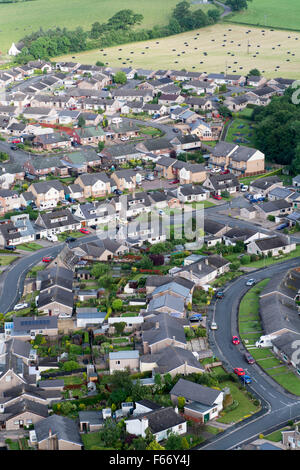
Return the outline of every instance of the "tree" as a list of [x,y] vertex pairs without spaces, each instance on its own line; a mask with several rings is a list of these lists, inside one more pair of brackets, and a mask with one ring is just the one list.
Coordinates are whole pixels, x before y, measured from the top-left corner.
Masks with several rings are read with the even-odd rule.
[[233,11],[240,11],[248,8],[248,2],[252,0],[227,0],[226,3]]
[[165,450],[165,447],[161,446],[156,440],[153,440],[146,448],[146,450]]
[[127,82],[127,77],[124,71],[118,71],[114,76],[114,82],[118,84],[126,84]]
[[186,402],[185,398],[181,396],[179,396],[178,399],[178,408],[181,410],[183,410],[184,407]]
[[101,141],[99,141],[98,144],[98,152],[100,152],[104,149],[105,145],[105,143]]
[[90,33],[90,37],[93,39],[97,39],[103,33],[105,29],[104,25],[101,25],[98,21],[94,23],[93,22]]
[[260,71],[256,68],[252,69],[249,71],[249,76],[259,76],[261,75]]
[[81,114],[78,119],[78,125],[81,129],[82,128],[85,126],[86,122],[83,116]]
[[128,9],[124,9],[119,11],[112,17],[108,20],[107,27],[109,29],[113,29],[117,31],[120,30],[127,30],[131,27],[142,22],[143,18],[143,15],[134,13],[132,10]]
[[170,433],[165,443],[165,449],[168,450],[182,450],[182,438],[178,435],[174,433]]
[[220,105],[219,110],[220,116],[221,114],[224,118],[231,117],[232,117],[232,113],[231,112],[226,106],[222,105]]
[[105,65],[103,62],[98,60],[98,62],[97,60],[95,65],[101,67]]
[[91,270],[91,275],[97,279],[98,279],[109,272],[109,266],[103,263],[97,263],[95,264],[94,264]]
[[141,269],[152,269],[153,267],[153,263],[151,259],[147,256],[145,256],[147,255],[143,256],[141,260],[140,260],[138,264]]
[[164,264],[164,256],[161,254],[150,254],[149,257],[152,262],[154,266],[159,266]]
[[120,299],[115,299],[112,303],[112,309],[115,311],[119,311],[121,310],[123,305],[123,301]]
[[113,325],[115,329],[117,334],[120,335],[122,334],[126,326],[126,322],[117,322],[119,323],[114,323]]

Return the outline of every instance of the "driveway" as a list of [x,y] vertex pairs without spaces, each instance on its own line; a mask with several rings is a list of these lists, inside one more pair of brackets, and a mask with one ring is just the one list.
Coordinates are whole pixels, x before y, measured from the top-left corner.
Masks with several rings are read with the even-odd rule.
[[166,180],[165,180],[156,179],[152,181],[144,180],[143,179],[142,186],[145,191],[151,190],[164,189],[175,189],[178,185],[171,184],[170,181]]

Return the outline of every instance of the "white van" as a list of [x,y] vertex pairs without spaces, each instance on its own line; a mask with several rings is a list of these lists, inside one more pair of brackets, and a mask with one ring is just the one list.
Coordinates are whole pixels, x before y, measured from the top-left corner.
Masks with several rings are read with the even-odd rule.
[[59,241],[58,240],[58,237],[54,234],[48,234],[50,235],[46,235],[48,236],[46,237],[48,241],[55,242]]

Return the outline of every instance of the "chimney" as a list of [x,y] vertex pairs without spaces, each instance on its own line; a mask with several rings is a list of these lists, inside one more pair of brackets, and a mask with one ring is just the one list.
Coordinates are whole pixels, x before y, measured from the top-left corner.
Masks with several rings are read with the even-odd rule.
[[174,410],[176,414],[179,414],[178,406],[175,406]]
[[53,437],[52,436],[52,432],[50,427],[49,432],[49,438]]
[[208,265],[209,263],[208,262],[208,258],[205,258],[205,264]]
[[173,341],[175,344],[176,339],[175,335],[174,337],[173,335]]
[[159,329],[159,325],[160,326],[158,321],[157,323],[156,321],[155,325],[155,329]]

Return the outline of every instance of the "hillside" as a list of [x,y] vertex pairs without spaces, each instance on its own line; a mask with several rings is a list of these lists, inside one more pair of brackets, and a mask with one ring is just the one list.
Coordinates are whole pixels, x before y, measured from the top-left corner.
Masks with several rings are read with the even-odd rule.
[[26,35],[42,27],[43,29],[54,28],[58,26],[73,29],[79,26],[86,30],[90,29],[92,23],[96,21],[103,22],[107,20],[117,12],[125,8],[131,9],[136,13],[141,13],[144,17],[141,28],[151,28],[155,25],[162,25],[167,24],[172,10],[178,2],[178,0],[165,0],[162,2],[159,0],[127,0],[126,6],[122,0],[77,0],[34,0],[27,2],[0,4],[0,50],[2,55],[6,54],[12,42],[16,42]]
[[294,30],[300,30],[300,4],[299,0],[253,0],[248,3],[248,9],[233,15],[228,18],[228,21],[252,25],[272,27]]

